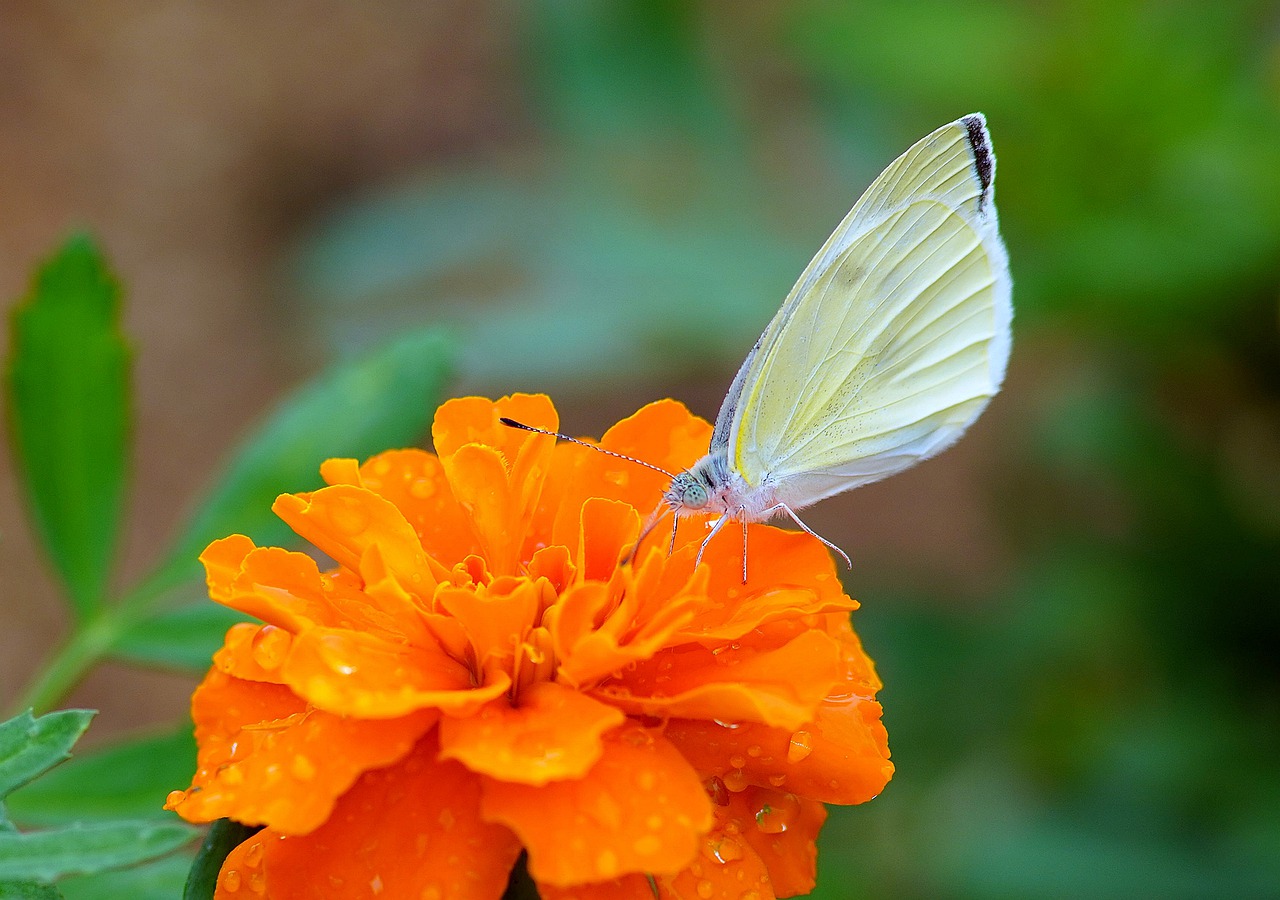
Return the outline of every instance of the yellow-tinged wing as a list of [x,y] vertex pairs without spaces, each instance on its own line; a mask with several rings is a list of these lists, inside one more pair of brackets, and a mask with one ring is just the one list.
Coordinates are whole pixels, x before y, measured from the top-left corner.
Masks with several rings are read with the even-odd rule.
[[883,172],[816,255],[742,367],[719,416],[713,442],[727,445],[730,464],[750,485],[777,484],[779,497],[795,508],[898,471],[945,448],[958,438],[1001,386],[1010,345],[1011,283],[993,201],[994,158],[982,117],[962,118],[921,140]]

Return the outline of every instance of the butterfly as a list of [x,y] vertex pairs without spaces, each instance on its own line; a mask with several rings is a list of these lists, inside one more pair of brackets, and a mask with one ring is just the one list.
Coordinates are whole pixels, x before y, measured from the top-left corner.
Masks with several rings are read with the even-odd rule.
[[744,582],[747,578],[747,524],[786,516],[849,562],[848,554],[807,527],[796,511],[833,495],[887,477],[947,449],[976,419],[1002,385],[1011,346],[1012,284],[994,202],[995,160],[984,116],[972,113],[938,129],[911,146],[875,180],[813,258],[739,369],[716,419],[707,455],[688,469],[673,476],[636,546],[668,511],[674,516],[672,543],[681,517],[715,515],[699,548],[698,562],[710,541],[732,520],[742,524]]

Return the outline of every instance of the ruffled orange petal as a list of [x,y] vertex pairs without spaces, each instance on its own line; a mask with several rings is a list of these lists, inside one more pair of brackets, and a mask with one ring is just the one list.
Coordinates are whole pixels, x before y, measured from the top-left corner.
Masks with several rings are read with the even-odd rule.
[[226,816],[248,824],[267,824],[284,834],[304,834],[314,829],[327,819],[337,798],[367,769],[384,766],[402,757],[436,720],[435,712],[422,712],[400,719],[363,722],[315,710],[285,688],[242,681],[212,670],[193,696],[192,712],[199,743],[197,770],[190,789],[172,794],[165,805],[191,822],[205,822]]
[[622,712],[553,682],[536,682],[520,695],[519,706],[513,707],[504,697],[490,703],[473,716],[464,718],[445,717],[440,726],[441,758],[458,760],[472,770],[504,781],[532,785],[582,777],[596,764],[605,750],[601,735],[624,722]]
[[229,628],[224,638],[224,645],[213,654],[213,667],[222,673],[242,680],[282,684],[284,680],[280,670],[292,647],[292,634],[284,629],[269,625],[256,625],[252,623],[236,623]]
[[815,885],[817,853],[816,838],[828,814],[822,803],[777,790],[749,788],[730,807],[744,806],[750,818],[741,822],[741,834],[766,867],[773,890],[780,898],[809,894]]
[[639,568],[618,571],[612,584],[588,583],[567,591],[549,621],[560,662],[557,674],[563,682],[579,688],[590,685],[635,663],[650,659],[662,649],[681,642],[674,637],[693,618],[698,607],[706,602],[704,591],[705,572],[698,572],[676,592],[670,593],[659,585],[665,565],[660,555],[650,554]]
[[423,546],[447,569],[468,556],[481,551],[471,531],[469,517],[450,492],[443,466],[437,456],[418,449],[384,451],[356,468],[353,461],[329,460],[322,467],[322,474],[329,484],[354,484],[372,491],[395,505],[416,532]]
[[[698,615],[680,632],[679,637],[711,646],[734,640],[770,622],[832,612],[846,613],[859,607],[857,602],[844,594],[829,552],[820,542],[805,534],[756,524],[749,529],[748,545],[749,583],[742,586],[739,532],[723,540],[718,536],[709,547],[705,558],[710,576],[706,589],[707,597],[726,598],[728,602],[699,604]],[[696,546],[692,542],[677,554],[676,563],[695,554]]]
[[437,607],[451,615],[461,626],[473,649],[481,670],[487,670],[495,663],[506,661],[508,672],[518,646],[525,638],[543,607],[551,602],[550,586],[546,581],[535,582],[505,576],[480,589],[442,586],[435,598]]
[[700,842],[700,852],[686,869],[674,875],[658,879],[662,897],[683,900],[741,900],[745,898],[771,900],[776,897],[768,868],[744,833],[754,825],[740,799],[735,799],[726,804],[714,806],[714,825]]
[[783,728],[797,728],[813,717],[817,707],[838,678],[839,645],[825,633],[806,630],[780,647],[761,651],[743,646],[731,646],[716,652],[692,644],[670,650],[640,664],[615,680],[595,689],[594,694],[628,713],[737,722],[761,722]]
[[505,888],[509,872],[521,848],[508,829],[481,821],[477,814],[479,786],[475,777],[457,763],[437,760],[434,739],[426,738],[403,760],[386,768],[367,772],[340,799],[326,823],[306,836],[285,836],[270,828],[259,832],[232,851],[222,866],[215,895],[218,900],[242,900],[247,896],[267,896],[275,900],[386,900],[391,897],[430,900],[498,900]]
[[814,720],[793,731],[749,723],[726,726],[707,721],[672,719],[664,733],[700,773],[722,777],[728,784],[783,788],[797,794],[830,803],[855,804],[864,802],[878,795],[893,775],[885,731],[879,719],[880,705],[872,700],[849,700],[822,703]]
[[433,571],[415,531],[393,504],[370,491],[349,485],[339,484],[305,495],[282,494],[273,505],[273,511],[297,533],[348,569],[362,574],[362,562],[370,549],[376,547],[379,555],[380,574],[394,577],[406,592],[422,600],[429,600],[436,585]]
[[367,718],[395,718],[423,708],[434,708],[459,716],[473,713],[490,700],[502,695],[510,686],[510,678],[504,674],[485,684],[474,686],[472,671],[435,647],[425,648],[396,643],[369,634],[347,630],[314,628],[297,637],[283,668],[284,678],[294,691],[320,708],[339,714]]
[[468,514],[472,530],[479,543],[490,570],[498,574],[517,574],[518,567],[536,547],[527,527],[543,490],[555,444],[551,437],[501,425],[499,418],[504,416],[547,430],[555,430],[559,421],[548,398],[540,395],[516,395],[492,402],[477,397],[449,401],[438,410],[433,428],[433,439],[454,497]]
[[603,756],[582,779],[554,782],[538,787],[485,779],[481,808],[483,818],[510,826],[529,851],[529,874],[540,883],[562,886],[612,879],[631,872],[673,873],[686,866],[695,855],[700,837],[712,824],[711,804],[696,773],[667,740],[636,725],[627,725],[605,737]]

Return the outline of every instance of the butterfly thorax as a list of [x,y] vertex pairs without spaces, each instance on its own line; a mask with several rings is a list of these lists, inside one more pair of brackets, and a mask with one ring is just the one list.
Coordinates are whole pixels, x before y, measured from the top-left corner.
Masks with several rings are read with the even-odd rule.
[[751,522],[765,517],[765,511],[776,505],[773,488],[768,484],[754,488],[729,466],[726,449],[714,449],[697,463],[674,478],[663,497],[676,516],[704,514],[728,515],[733,518],[744,517]]

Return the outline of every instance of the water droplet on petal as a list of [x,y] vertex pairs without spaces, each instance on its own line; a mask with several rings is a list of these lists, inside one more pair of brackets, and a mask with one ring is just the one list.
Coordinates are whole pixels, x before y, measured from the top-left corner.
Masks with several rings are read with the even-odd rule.
[[806,731],[796,731],[791,737],[787,755],[788,761],[792,763],[799,763],[812,753],[812,735]]
[[239,891],[242,881],[242,877],[236,869],[231,869],[224,872],[221,877],[222,887],[227,893],[234,893]]
[[290,768],[293,775],[300,781],[308,781],[315,777],[317,771],[313,762],[305,756],[299,755],[292,760]]
[[768,780],[771,785],[775,787],[780,787],[784,785],[786,781],[786,774],[769,775]]
[[596,870],[603,880],[611,879],[617,874],[618,866],[618,862],[616,854],[612,851],[607,849],[601,851],[596,858]]
[[697,882],[696,889],[697,896],[703,900],[708,900],[714,895],[714,886],[712,882],[705,880]]
[[752,745],[747,748],[747,755],[752,758],[757,758],[761,756],[763,751],[759,745]]
[[754,815],[757,827],[762,832],[768,834],[779,834],[785,832],[796,820],[800,813],[800,804],[794,794],[774,794],[765,801],[761,801],[755,804]]
[[636,853],[645,856],[654,854],[661,850],[662,842],[658,837],[651,835],[645,835],[635,840],[633,847]]
[[725,773],[722,779],[725,786],[730,792],[737,793],[742,791],[747,787],[748,783],[745,774],[740,770],[733,770]]
[[734,755],[729,758],[730,766],[736,769],[742,769],[746,764],[746,758],[740,755]]
[[708,837],[703,847],[704,855],[722,865],[739,860],[743,858],[743,847],[737,839],[726,835]]
[[262,860],[264,853],[264,846],[260,843],[254,843],[248,849],[245,854],[245,863],[251,867],[258,867]]

